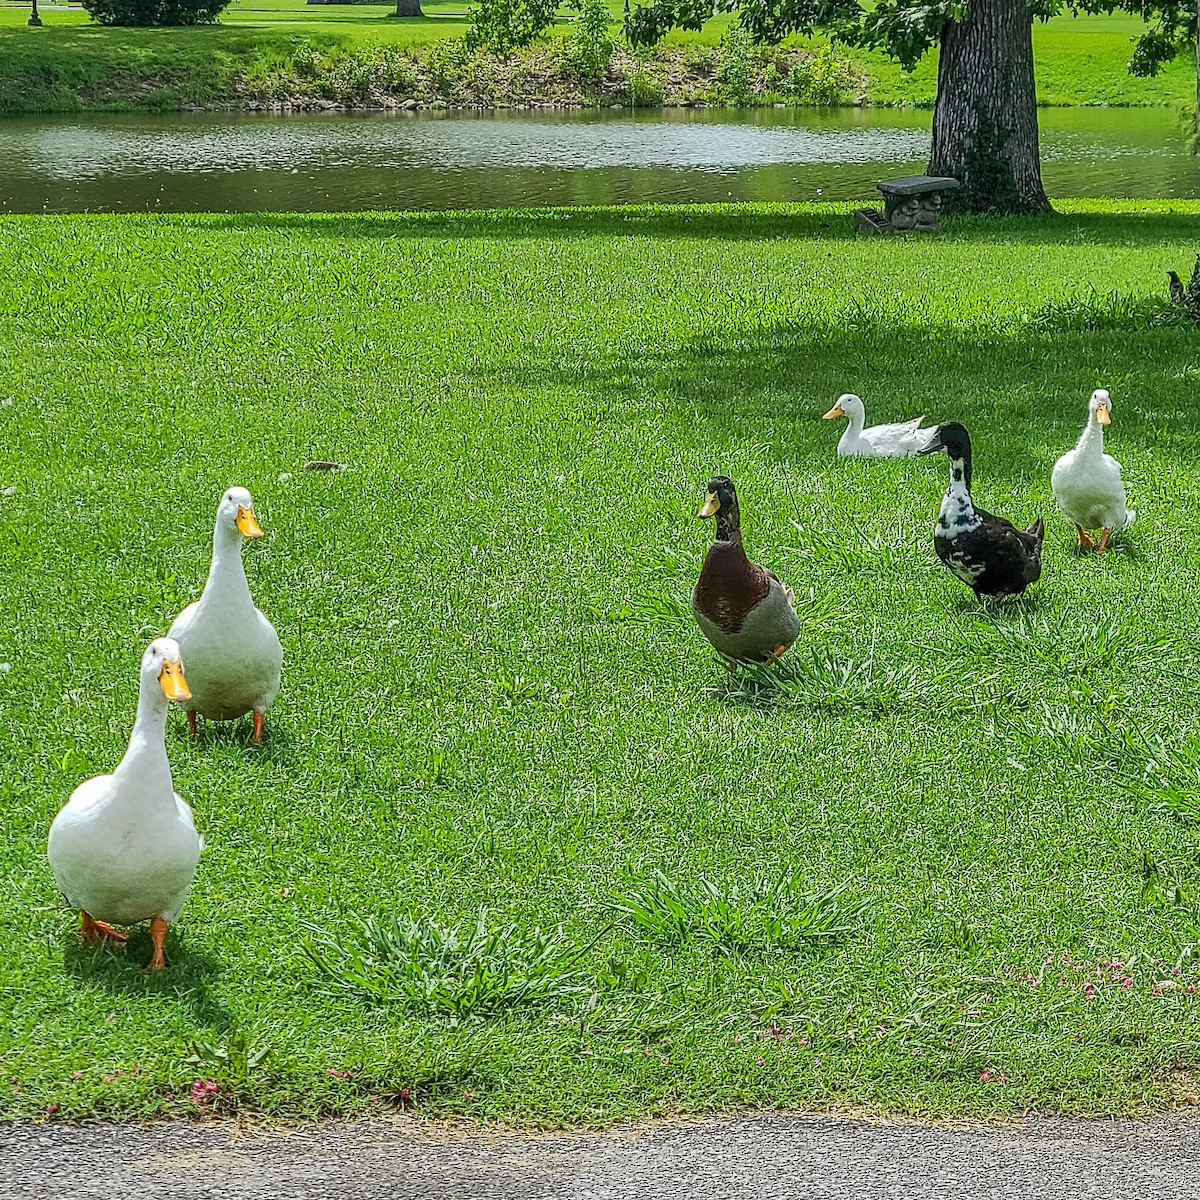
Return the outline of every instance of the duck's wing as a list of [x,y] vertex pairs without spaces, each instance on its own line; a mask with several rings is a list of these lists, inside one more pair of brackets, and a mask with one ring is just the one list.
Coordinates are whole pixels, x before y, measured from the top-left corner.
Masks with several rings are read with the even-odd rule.
[[975,510],[983,522],[976,534],[987,544],[994,565],[998,567],[1008,564],[1015,568],[1022,563],[1037,563],[1040,569],[1041,548],[1044,536],[1044,521],[1039,517],[1027,529],[1019,529],[1006,519],[979,509]]
[[796,606],[794,590],[786,584],[769,568],[759,568],[764,571],[771,587],[772,588],[778,587],[781,591],[794,610]]
[[907,421],[873,426],[864,430],[862,436],[879,454],[900,455],[914,453],[927,441],[926,431],[920,431],[923,416]]

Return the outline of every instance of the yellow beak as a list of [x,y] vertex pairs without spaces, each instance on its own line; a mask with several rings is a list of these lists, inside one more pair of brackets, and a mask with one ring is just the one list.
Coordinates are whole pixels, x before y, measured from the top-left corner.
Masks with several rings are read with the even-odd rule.
[[1111,418],[1108,405],[1102,403],[1097,406],[1096,414],[1098,423],[1102,425],[1107,425],[1111,424]]
[[716,493],[707,492],[705,502],[697,516],[701,518],[706,518],[714,516],[719,511],[720,505],[720,500]]
[[173,701],[186,701],[191,699],[192,695],[186,683],[181,662],[172,662],[168,661],[163,664],[159,677],[159,682],[167,699]]
[[236,521],[237,527],[244,537],[252,538],[263,537],[263,531],[257,521],[252,507],[247,508],[239,505],[237,510]]
[[844,411],[840,404],[837,404],[823,415],[823,419],[830,419],[845,415]]

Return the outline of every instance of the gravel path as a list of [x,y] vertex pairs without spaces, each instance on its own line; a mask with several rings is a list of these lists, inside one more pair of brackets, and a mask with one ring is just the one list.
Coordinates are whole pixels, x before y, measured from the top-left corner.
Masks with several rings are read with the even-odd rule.
[[599,1200],[750,1197],[785,1200],[1016,1199],[1126,1200],[1141,1195],[1160,1200],[1193,1200],[1200,1192],[1200,1121],[1190,1115],[1143,1121],[1028,1120],[1005,1127],[936,1127],[822,1117],[760,1115],[635,1126],[602,1133],[518,1134],[395,1119],[325,1126],[293,1132],[241,1133],[229,1126],[172,1124],[142,1127],[104,1125],[0,1125],[0,1195],[6,1200],[218,1197],[222,1200],[260,1200],[267,1197],[370,1200]]

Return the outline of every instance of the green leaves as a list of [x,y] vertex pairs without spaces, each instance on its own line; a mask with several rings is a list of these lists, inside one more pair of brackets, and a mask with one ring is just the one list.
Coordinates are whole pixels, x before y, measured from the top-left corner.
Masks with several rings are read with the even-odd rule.
[[543,34],[554,23],[558,7],[557,0],[479,0],[468,12],[469,27],[465,39],[469,51],[483,50],[503,57],[514,50],[528,45]]

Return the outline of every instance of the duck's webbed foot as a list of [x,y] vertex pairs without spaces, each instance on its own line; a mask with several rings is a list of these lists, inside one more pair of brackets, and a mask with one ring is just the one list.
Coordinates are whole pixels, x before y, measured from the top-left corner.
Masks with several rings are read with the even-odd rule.
[[1099,544],[1097,548],[1099,553],[1106,551],[1112,532],[1112,528],[1103,528]]
[[84,910],[80,911],[81,920],[80,925],[81,940],[85,943],[102,942],[126,943],[128,939],[127,934],[106,922],[97,920]]
[[255,710],[252,715],[253,717],[253,730],[252,739],[255,744],[261,744],[265,713]]
[[[1078,535],[1078,540],[1076,550],[1081,551],[1094,547],[1096,543],[1087,531],[1080,525],[1076,522],[1076,527]],[[1105,537],[1107,537],[1107,530]]]
[[163,969],[166,965],[164,950],[164,942],[169,923],[161,916],[152,919],[150,931],[154,949],[153,955],[146,969],[152,971]]
[[197,714],[195,710],[187,710],[187,717],[189,726],[190,734],[193,739],[198,739],[199,734],[197,718]]

